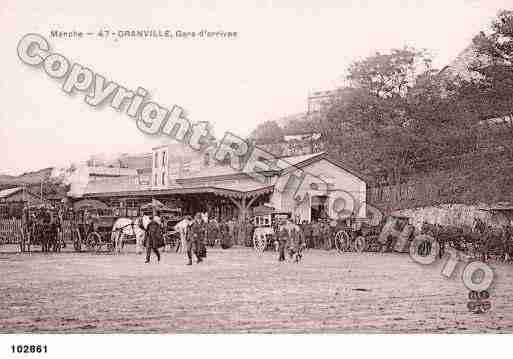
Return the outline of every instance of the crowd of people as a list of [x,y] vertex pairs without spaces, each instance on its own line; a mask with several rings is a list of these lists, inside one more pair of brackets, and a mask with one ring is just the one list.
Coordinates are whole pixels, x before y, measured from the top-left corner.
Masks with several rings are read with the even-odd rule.
[[[180,238],[176,251],[186,253],[188,266],[193,264],[193,255],[196,259],[196,263],[201,263],[207,254],[207,246],[213,247],[218,245],[225,250],[235,244],[253,246],[253,232],[255,228],[251,221],[245,221],[240,223],[233,219],[218,221],[214,218],[209,219],[205,214],[197,213],[194,217],[188,216],[174,226],[174,230],[179,234]],[[289,219],[282,219],[272,224],[274,228],[274,236],[273,241],[278,244],[279,261],[284,261],[286,251],[297,263],[301,260],[304,248],[326,248],[327,244],[332,245],[329,239],[331,229],[327,221],[314,221],[310,223],[306,221],[300,224],[296,224]],[[163,246],[163,241],[149,240],[147,247],[147,253],[146,262],[149,262],[152,250],[157,256],[160,261],[160,255],[158,251],[159,244]],[[152,216],[152,221],[161,225],[159,214]]]
[[[224,249],[228,249],[234,245],[250,247],[254,245],[253,239],[256,226],[249,218],[243,221],[239,221],[235,218],[228,218],[221,220],[214,218],[208,218],[207,213],[197,213],[194,217],[186,216],[172,228],[178,233],[180,240],[175,250],[186,254],[187,264],[192,265],[194,256],[197,263],[201,263],[207,256],[207,247],[214,247],[219,246]],[[331,243],[329,239],[331,230],[328,222],[324,220],[296,223],[289,219],[281,219],[271,223],[274,235],[272,242],[276,244],[280,261],[285,260],[285,252],[291,249],[291,257],[302,258],[302,248],[326,248],[326,243]],[[158,249],[165,246],[164,233],[170,228],[164,228],[164,222],[161,218],[159,211],[155,210],[150,217],[150,221],[142,228],[146,233],[144,245],[146,249],[146,263],[150,262],[151,253],[155,254],[157,261],[160,261],[161,255]],[[30,215],[26,214],[26,224],[51,223],[59,223],[62,216],[60,212],[54,216],[46,215],[48,211],[40,210],[41,215],[36,217],[35,212]],[[84,211],[83,216],[79,222],[84,225],[82,236],[86,237],[87,233],[94,229],[93,218]],[[28,228],[39,228],[44,226],[35,226],[29,225]]]
[[303,222],[300,227],[304,235],[307,248],[326,248],[332,244],[329,240],[331,233],[331,228],[327,220],[313,220],[312,222],[304,221]]

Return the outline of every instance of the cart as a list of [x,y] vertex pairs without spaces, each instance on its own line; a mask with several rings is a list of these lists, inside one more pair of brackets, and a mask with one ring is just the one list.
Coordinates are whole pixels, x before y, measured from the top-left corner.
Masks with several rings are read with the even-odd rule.
[[101,201],[83,200],[74,205],[74,210],[71,228],[72,232],[72,238],[75,251],[79,252],[85,250],[98,252],[104,250],[109,251],[113,251],[114,247],[111,237],[113,226],[118,217],[114,215],[114,211]]
[[[343,221],[332,222],[332,231],[336,249],[339,253],[348,252],[382,252],[391,251],[395,246],[396,239],[390,236],[380,239],[380,236],[386,226],[390,226],[398,232],[402,232],[405,226],[409,225],[409,217],[390,215],[383,220],[380,224],[374,226],[364,220],[353,218],[349,218]],[[411,241],[413,237],[413,226],[410,225],[408,240]]]

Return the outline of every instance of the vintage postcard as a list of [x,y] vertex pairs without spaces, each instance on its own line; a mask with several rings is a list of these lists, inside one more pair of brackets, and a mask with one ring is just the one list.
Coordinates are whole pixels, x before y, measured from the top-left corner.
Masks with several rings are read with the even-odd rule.
[[[0,22],[2,47],[0,89],[0,334],[220,334],[241,333],[264,334],[412,334],[513,333],[513,14],[511,1],[357,1],[152,1],[141,2],[99,1],[74,2],[57,0],[40,2],[5,0],[0,2]],[[9,340],[7,355],[45,355],[49,344]]]

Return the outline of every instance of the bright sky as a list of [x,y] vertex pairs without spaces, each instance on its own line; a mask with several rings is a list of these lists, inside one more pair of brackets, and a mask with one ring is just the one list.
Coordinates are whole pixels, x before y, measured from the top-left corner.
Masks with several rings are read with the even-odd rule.
[[[40,33],[48,39],[52,50],[103,75],[108,79],[134,90],[139,86],[149,89],[151,99],[170,109],[175,103],[186,109],[192,121],[210,121],[219,137],[226,129],[245,137],[259,122],[306,110],[306,98],[309,91],[332,88],[337,85],[350,62],[381,50],[408,45],[431,50],[435,55],[435,65],[441,68],[469,44],[473,36],[486,27],[500,8],[511,8],[512,0],[351,1],[347,0],[275,1],[172,1],[156,0],[111,2],[103,0],[73,2],[68,0],[47,0],[38,2],[22,0],[0,0],[0,40],[2,45],[0,88],[0,173],[16,173],[51,166],[62,166],[97,153],[130,152],[147,152],[161,140],[143,136],[129,117],[110,108],[94,109],[83,102],[84,93],[68,96],[61,89],[62,81],[53,80],[40,68],[32,68],[22,63],[16,55],[17,42],[27,33]],[[236,31],[239,35],[236,40],[186,40],[136,39],[115,41],[95,38],[71,39],[50,38],[50,30],[96,32],[100,29],[119,30],[142,29],[164,29],[190,31],[211,30]]]

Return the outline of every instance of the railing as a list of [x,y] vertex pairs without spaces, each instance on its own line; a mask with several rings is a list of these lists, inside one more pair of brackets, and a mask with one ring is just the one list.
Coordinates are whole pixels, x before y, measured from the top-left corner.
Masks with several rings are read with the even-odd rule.
[[[0,219],[0,245],[12,244],[16,244],[20,243],[22,236],[23,230],[22,219]],[[69,220],[64,220],[62,223],[63,238],[65,242],[72,242],[72,236],[71,232],[72,228],[71,221]]]
[[22,223],[21,219],[0,219],[0,244],[16,244],[21,241],[22,231]]

